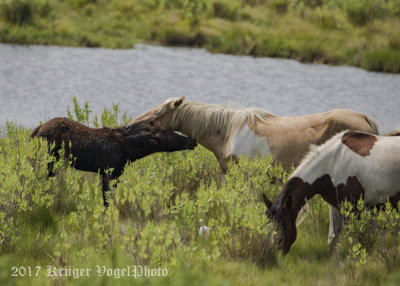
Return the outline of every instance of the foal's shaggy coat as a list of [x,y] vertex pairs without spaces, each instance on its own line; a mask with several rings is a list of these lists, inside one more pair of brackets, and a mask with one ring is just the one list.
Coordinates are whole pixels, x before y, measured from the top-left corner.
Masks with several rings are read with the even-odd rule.
[[[336,208],[345,200],[356,203],[359,198],[363,198],[367,206],[371,207],[385,203],[387,199],[396,207],[400,197],[400,136],[378,136],[362,132],[346,131],[338,134],[321,146],[314,147],[292,174],[283,188],[277,200],[272,204],[264,195],[264,201],[268,209],[267,213],[268,217],[276,222],[278,227],[282,232],[283,252],[288,252],[296,237],[296,229],[295,220],[300,210],[308,200],[318,193],[323,199]],[[335,230],[336,240],[340,232],[341,221],[339,221]]]
[[[124,134],[125,127],[121,127],[113,129],[105,127],[101,128],[91,128],[67,118],[54,118],[35,128],[30,135],[30,138],[37,137],[45,138],[49,142],[49,146],[54,143],[54,148],[48,151],[59,160],[59,151],[64,143],[65,149],[66,159],[71,153],[74,159],[72,166],[79,170],[94,172],[100,172],[103,180],[103,195],[104,205],[107,206],[106,193],[109,189],[109,184],[110,180],[118,178],[122,173],[125,165],[128,161],[134,161],[153,153],[157,152],[166,151],[170,152],[187,149],[192,149],[196,146],[196,142],[191,138],[179,135],[171,130],[167,130],[151,132],[142,132],[128,136]],[[52,163],[49,166],[49,175],[53,176]],[[109,168],[113,168],[112,173],[106,172]]]

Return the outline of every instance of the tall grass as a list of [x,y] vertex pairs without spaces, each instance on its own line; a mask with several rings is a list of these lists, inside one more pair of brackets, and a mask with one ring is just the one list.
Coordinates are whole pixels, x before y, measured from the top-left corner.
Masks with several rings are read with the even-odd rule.
[[399,73],[400,71],[400,49],[398,50],[385,50],[366,53],[363,57],[361,61],[361,66],[366,69],[373,71]]

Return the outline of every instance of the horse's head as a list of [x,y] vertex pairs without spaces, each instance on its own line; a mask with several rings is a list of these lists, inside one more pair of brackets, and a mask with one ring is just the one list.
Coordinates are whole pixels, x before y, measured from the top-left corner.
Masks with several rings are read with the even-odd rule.
[[145,131],[143,130],[135,134],[127,135],[126,133],[124,138],[123,151],[125,155],[130,159],[128,160],[134,161],[148,155],[158,152],[171,152],[183,150],[193,150],[197,146],[197,142],[193,139],[189,137],[179,134],[175,132],[170,129],[162,130],[156,129],[152,131]]
[[197,145],[197,141],[189,137],[181,135],[169,129],[165,130],[161,130],[151,135],[151,143],[158,147],[158,151],[163,151],[170,152],[189,149],[189,150],[193,150]]
[[185,98],[186,97],[182,96],[181,97],[169,99],[162,104],[154,108],[148,112],[129,122],[125,129],[125,134],[133,134],[142,131],[152,131],[158,129],[164,130],[168,128],[172,119],[173,114],[176,109],[181,105]]
[[293,210],[293,204],[291,195],[286,196],[283,200],[279,199],[272,203],[263,193],[264,202],[267,207],[266,214],[269,220],[275,225],[277,233],[276,241],[278,245],[278,247],[282,249],[283,253],[288,253],[292,245],[296,239],[297,233],[296,224],[296,218],[297,214]]

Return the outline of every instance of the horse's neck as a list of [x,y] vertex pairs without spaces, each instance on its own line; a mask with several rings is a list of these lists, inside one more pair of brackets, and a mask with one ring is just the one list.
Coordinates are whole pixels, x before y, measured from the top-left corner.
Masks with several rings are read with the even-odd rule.
[[[198,117],[191,116],[187,118],[186,117],[185,124],[183,124],[183,121],[181,121],[173,123],[171,121],[170,126],[174,131],[176,131],[181,132],[192,138],[194,138],[195,137],[193,126],[197,126],[198,124],[202,124],[202,122],[197,122],[200,121],[196,118]],[[180,109],[179,107],[173,112],[178,113],[183,111],[181,107]],[[187,122],[190,121],[190,123]]]
[[[195,138],[197,137],[193,130],[195,129],[195,127],[205,123],[203,121],[199,116],[187,116],[185,124],[181,124],[184,122],[179,122],[174,124],[174,126],[170,126],[174,131],[178,131],[188,136],[197,140],[199,144],[203,145],[203,146],[211,151],[216,154],[216,153],[222,151],[219,149],[224,148],[226,141],[222,135],[217,133],[204,135],[199,138]],[[179,112],[182,110],[178,108],[175,112]]]
[[293,206],[296,213],[296,216],[306,203],[309,200],[318,193],[319,187],[319,181],[312,184],[305,182],[299,177],[292,177],[285,185],[283,190],[280,196],[282,201],[283,200],[290,196],[292,201]]
[[155,152],[157,152],[151,143],[148,137],[139,135],[127,139],[127,142],[124,144],[126,149],[125,151],[128,156],[129,161],[134,161],[142,158],[151,154]]

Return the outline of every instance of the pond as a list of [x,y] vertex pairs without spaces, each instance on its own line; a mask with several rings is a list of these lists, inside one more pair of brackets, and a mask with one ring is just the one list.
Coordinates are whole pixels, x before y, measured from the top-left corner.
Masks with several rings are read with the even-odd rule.
[[186,96],[186,100],[205,102],[215,104],[227,103],[235,106],[258,107],[280,116],[290,116],[321,112],[337,108],[346,108],[363,112],[376,120],[381,132],[390,131],[400,126],[400,75],[369,72],[351,67],[337,67],[315,64],[304,64],[291,60],[213,54],[201,49],[178,48],[141,45],[129,50],[116,50],[51,46],[25,46],[0,44],[0,126],[4,126],[7,119],[31,128],[55,116],[66,116],[67,107],[72,105],[72,97],[76,96],[81,105],[86,99],[93,111],[99,115],[105,107],[111,107],[113,102],[119,104],[120,110],[133,117],[137,116],[171,97]]

